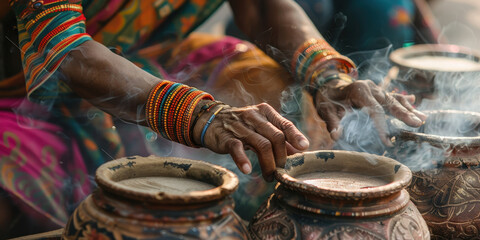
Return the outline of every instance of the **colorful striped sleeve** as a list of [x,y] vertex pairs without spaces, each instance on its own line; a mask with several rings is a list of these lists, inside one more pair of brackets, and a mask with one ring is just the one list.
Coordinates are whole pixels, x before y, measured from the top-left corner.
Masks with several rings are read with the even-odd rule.
[[62,81],[60,81],[55,73],[57,69],[70,51],[82,43],[92,39],[86,32],[85,25],[85,18],[83,14],[81,0],[65,0],[61,1],[57,0],[11,0],[10,3],[17,17],[17,24],[19,36],[19,47],[21,50],[23,67],[25,76],[27,93],[28,97],[36,100],[49,99],[54,98],[63,92],[68,92],[69,90]]

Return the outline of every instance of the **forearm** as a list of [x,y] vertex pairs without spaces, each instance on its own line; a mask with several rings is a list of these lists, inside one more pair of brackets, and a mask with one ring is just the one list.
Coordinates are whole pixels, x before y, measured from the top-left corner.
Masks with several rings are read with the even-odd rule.
[[[252,41],[273,58],[279,62],[289,64],[295,50],[307,40],[314,38],[318,39],[323,37],[321,35],[300,6],[291,0],[230,0],[236,23],[239,27]],[[278,49],[278,51],[273,50]]]
[[65,76],[66,82],[76,94],[87,100],[97,107],[113,115],[128,121],[146,125],[144,108],[150,89],[161,80],[151,75],[124,58],[115,54],[98,42],[92,41],[86,41],[77,48],[69,53],[67,58],[61,65],[59,69]]

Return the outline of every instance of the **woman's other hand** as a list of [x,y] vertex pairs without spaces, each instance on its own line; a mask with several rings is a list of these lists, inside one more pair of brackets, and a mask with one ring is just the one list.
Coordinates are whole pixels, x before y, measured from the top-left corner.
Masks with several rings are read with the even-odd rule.
[[360,80],[350,83],[343,81],[339,79],[328,82],[321,88],[316,91],[314,96],[316,109],[318,113],[326,123],[329,131],[333,139],[336,140],[340,137],[342,132],[340,124],[341,119],[350,108],[361,108],[366,110],[374,122],[382,142],[387,146],[393,146],[388,136],[388,131],[385,116],[387,112],[412,127],[420,127],[427,116],[419,111],[414,109],[411,104],[415,101],[414,95],[403,95],[395,93],[387,93],[380,87],[370,80]]
[[201,116],[195,126],[193,135],[196,143],[201,143],[201,136],[207,122],[215,112],[222,108],[216,115],[206,129],[204,136],[204,146],[215,152],[224,154],[228,153],[231,155],[237,166],[243,173],[248,174],[251,172],[252,166],[244,150],[251,150],[257,153],[263,176],[268,181],[273,181],[273,173],[276,167],[284,167],[287,155],[308,149],[309,143],[305,136],[295,127],[293,123],[283,117],[268,104],[264,103],[257,105],[238,108],[225,105],[218,105]]

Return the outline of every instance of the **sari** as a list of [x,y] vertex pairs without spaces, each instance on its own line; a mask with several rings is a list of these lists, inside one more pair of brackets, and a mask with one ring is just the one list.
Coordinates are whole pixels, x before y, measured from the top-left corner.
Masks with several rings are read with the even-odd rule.
[[[293,83],[288,73],[276,62],[250,43],[232,37],[216,36],[192,32],[222,4],[224,0],[123,0],[45,1],[40,11],[26,5],[27,1],[13,1],[13,8],[16,13],[24,73],[17,78],[23,81],[26,91],[25,95],[15,98],[2,96],[0,100],[6,107],[0,111],[9,112],[9,128],[0,128],[0,134],[6,140],[0,148],[0,169],[10,169],[9,174],[0,176],[0,187],[29,206],[29,210],[47,217],[58,226],[63,226],[75,206],[90,193],[94,185],[90,177],[98,166],[106,161],[124,156],[126,142],[122,142],[111,116],[95,108],[74,94],[64,81],[57,69],[68,53],[86,41],[95,40],[114,50],[144,70],[160,78],[184,83],[214,93],[216,98],[234,106],[241,106],[263,102],[268,102],[278,109],[286,109],[292,118],[299,118],[298,111],[303,106],[286,106],[279,101],[286,87]],[[246,210],[236,210],[248,220],[273,188],[273,184],[266,184],[261,177],[259,165],[254,163],[255,173],[247,177],[237,194],[237,206]],[[194,159],[200,159],[194,151],[204,151],[201,160],[212,156],[203,150],[196,150],[163,140],[148,140],[149,130],[141,128],[144,137],[141,141],[148,144],[150,152],[164,156],[177,154],[182,157],[190,156]],[[31,108],[43,108],[49,113],[50,117],[31,116],[29,121],[35,121],[38,138],[30,138],[28,134],[20,134],[33,129],[23,129],[14,119],[23,119],[25,111],[20,111],[27,105]],[[65,154],[64,158],[50,155],[50,161],[44,161],[41,154],[45,147]],[[328,134],[324,128],[312,127],[310,136],[323,139]],[[61,5],[69,6],[67,10],[49,15],[40,15],[45,11]],[[303,126],[325,126],[321,119],[314,119]],[[14,151],[11,139],[17,139],[22,148]],[[28,185],[36,189],[34,195],[19,186]],[[230,159],[229,168],[242,175]],[[9,129],[15,129],[16,138],[9,138]],[[311,105],[306,114],[317,115]],[[55,134],[64,134],[64,138],[55,140]],[[13,100],[23,104],[7,105]],[[19,153],[25,158],[21,161],[16,158]],[[53,36],[47,35],[52,31],[59,34]],[[0,84],[13,80],[3,79]],[[293,99],[297,105],[300,100]],[[224,159],[217,156],[211,158]],[[214,160],[215,164],[223,164]],[[40,174],[32,174],[33,170]]]

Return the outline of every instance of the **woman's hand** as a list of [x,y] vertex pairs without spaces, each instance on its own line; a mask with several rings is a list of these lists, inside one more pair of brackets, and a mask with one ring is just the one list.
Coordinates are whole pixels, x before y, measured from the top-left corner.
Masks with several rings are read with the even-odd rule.
[[268,181],[273,181],[273,173],[276,167],[284,167],[287,155],[307,149],[309,145],[308,141],[302,133],[295,127],[293,123],[284,118],[269,105],[264,103],[258,105],[239,108],[233,107],[226,105],[218,105],[208,111],[208,114],[203,114],[195,125],[193,134],[195,143],[201,143],[201,133],[212,114],[221,107],[223,107],[217,114],[205,132],[204,141],[206,147],[215,152],[224,154],[229,152],[237,166],[243,173],[248,174],[251,172],[252,166],[245,152],[246,149],[250,149],[257,153],[263,176]]
[[373,120],[382,141],[386,146],[393,146],[388,136],[388,131],[385,117],[386,111],[410,126],[415,127],[420,127],[427,116],[413,108],[411,104],[416,100],[413,95],[404,95],[393,93],[388,93],[373,82],[369,80],[360,80],[350,83],[340,80],[333,80],[326,84],[315,93],[315,105],[318,113],[326,123],[329,131],[333,139],[338,139],[341,135],[340,121],[345,114],[345,112],[351,108],[364,108]]

